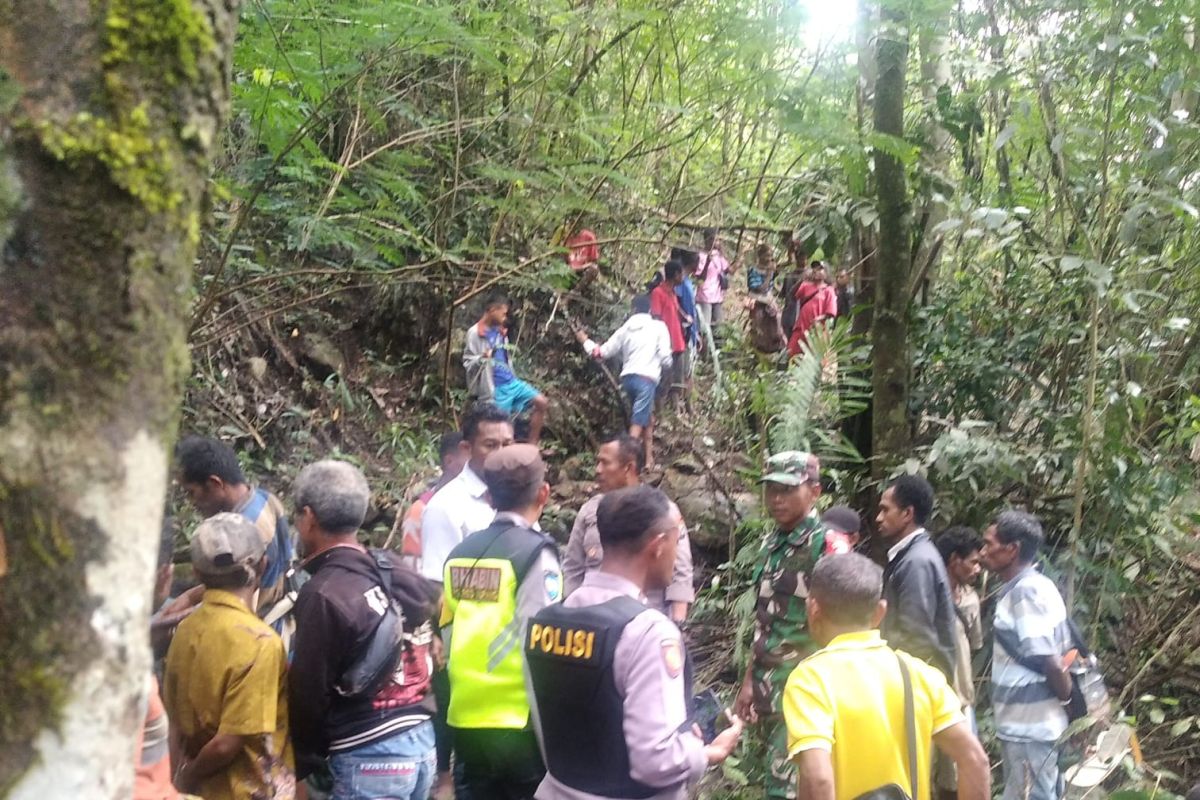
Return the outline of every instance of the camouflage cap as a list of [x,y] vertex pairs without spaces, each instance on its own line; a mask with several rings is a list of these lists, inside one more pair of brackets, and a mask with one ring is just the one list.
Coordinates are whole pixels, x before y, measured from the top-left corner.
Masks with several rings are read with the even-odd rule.
[[201,523],[195,531],[191,543],[191,556],[194,569],[203,575],[216,576],[232,574],[241,567],[255,567],[265,553],[265,544],[256,526],[238,513],[219,513]]
[[820,463],[816,456],[802,451],[785,451],[768,457],[767,462],[766,472],[760,480],[764,482],[770,482],[793,486],[799,486],[807,482],[819,482]]

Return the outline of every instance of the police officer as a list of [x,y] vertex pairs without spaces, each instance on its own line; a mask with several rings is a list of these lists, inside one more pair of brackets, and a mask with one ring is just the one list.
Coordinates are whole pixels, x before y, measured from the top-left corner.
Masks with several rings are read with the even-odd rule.
[[734,710],[748,722],[760,724],[758,740],[765,746],[769,770],[766,789],[767,798],[795,798],[797,778],[787,752],[787,733],[781,713],[780,699],[788,677],[798,663],[819,648],[809,633],[805,601],[808,596],[807,581],[818,559],[826,554],[852,551],[847,536],[827,530],[813,507],[820,493],[819,462],[815,456],[801,451],[787,451],[769,457],[764,481],[767,507],[776,527],[765,539],[753,580],[759,585],[751,657]]
[[597,521],[604,554],[600,569],[588,572],[581,587],[562,604],[545,608],[532,619],[524,642],[533,693],[534,716],[549,772],[535,795],[541,800],[591,800],[595,798],[682,798],[709,765],[719,763],[729,755],[741,734],[742,721],[730,715],[730,726],[706,746],[688,716],[690,684],[680,632],[664,614],[643,604],[647,592],[670,585],[680,533],[665,494],[649,486],[636,486],[608,492],[598,504]]
[[448,662],[451,696],[447,715],[470,795],[477,799],[519,800],[532,797],[545,771],[530,719],[522,643],[528,618],[544,607],[562,599],[562,576],[554,542],[535,528],[550,494],[543,463],[536,446],[520,444],[503,447],[486,457],[482,477],[497,513],[491,526],[471,534],[452,550],[444,566],[445,595],[441,622]]

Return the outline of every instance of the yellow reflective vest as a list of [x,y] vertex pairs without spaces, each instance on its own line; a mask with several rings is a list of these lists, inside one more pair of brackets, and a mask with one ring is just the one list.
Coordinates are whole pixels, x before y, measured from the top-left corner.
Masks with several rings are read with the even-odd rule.
[[441,626],[453,625],[448,655],[451,701],[448,710],[448,725],[468,729],[524,729],[529,723],[530,708],[524,679],[523,622],[517,615],[517,592],[528,571],[537,562],[543,549],[554,546],[553,541],[539,532],[499,519],[487,528],[470,535],[451,552],[444,566],[444,597]]

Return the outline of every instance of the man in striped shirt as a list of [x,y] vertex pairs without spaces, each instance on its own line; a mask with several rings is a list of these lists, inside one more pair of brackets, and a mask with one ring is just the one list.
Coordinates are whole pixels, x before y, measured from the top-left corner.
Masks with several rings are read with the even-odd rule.
[[1071,681],[1064,657],[1072,647],[1064,602],[1055,584],[1033,566],[1044,537],[1040,522],[1030,514],[1011,510],[1002,512],[985,532],[982,562],[1004,581],[994,616],[993,673],[992,697],[997,736],[1002,745],[1005,784],[1003,800],[1056,800],[1063,796],[1058,764],[1057,741],[1067,729],[1068,720],[1064,705],[1071,695]]

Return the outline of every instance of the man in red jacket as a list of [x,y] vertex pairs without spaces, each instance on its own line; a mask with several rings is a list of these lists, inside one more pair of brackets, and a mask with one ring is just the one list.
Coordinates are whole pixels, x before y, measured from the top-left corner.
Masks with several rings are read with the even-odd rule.
[[683,278],[683,267],[679,261],[671,260],[666,263],[664,270],[665,279],[651,292],[651,315],[665,323],[668,330],[673,358],[673,364],[669,376],[663,376],[659,384],[660,395],[682,384],[682,377],[683,354],[687,347],[683,332],[683,325],[678,299],[674,288],[681,283]]
[[814,326],[836,318],[837,314],[837,301],[836,292],[826,283],[827,273],[824,266],[819,262],[814,262],[808,279],[796,288],[794,296],[798,304],[797,318],[788,343],[789,358],[798,355],[806,342],[808,331]]

